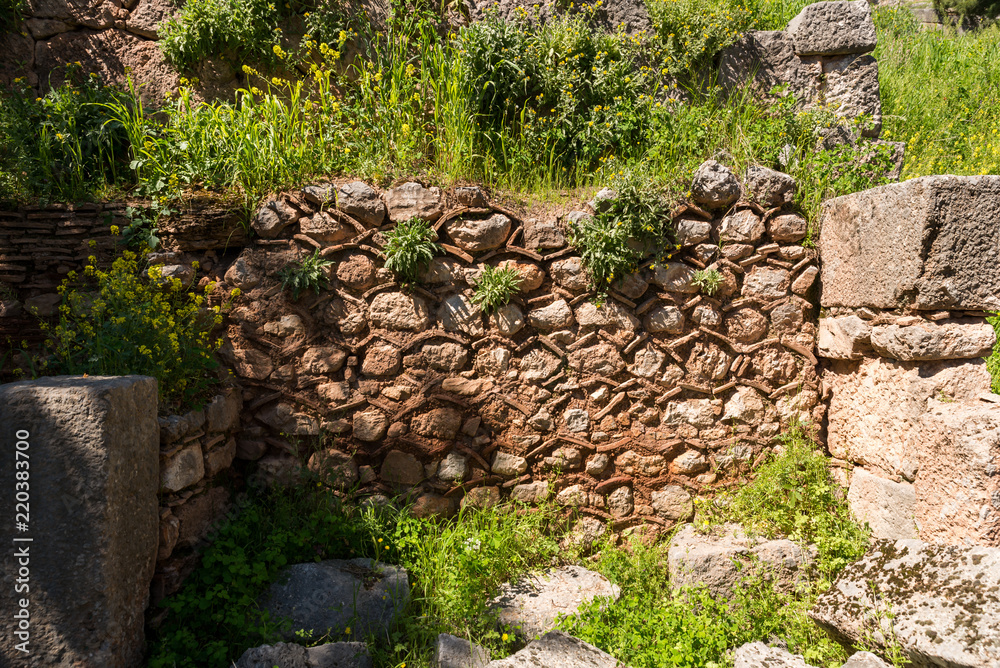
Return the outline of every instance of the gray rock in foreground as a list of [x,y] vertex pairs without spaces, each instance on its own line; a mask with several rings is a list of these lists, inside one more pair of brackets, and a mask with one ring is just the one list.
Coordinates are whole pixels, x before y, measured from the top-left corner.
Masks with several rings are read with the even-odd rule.
[[879,623],[888,624],[887,609],[892,611],[892,630],[904,653],[911,660],[913,668],[937,667],[994,668],[1000,664],[1000,548],[933,546],[917,540],[899,540],[894,543],[878,541],[863,559],[843,570],[829,591],[820,597],[809,616],[835,639],[848,646],[861,640],[867,630],[877,629]]
[[995,310],[1000,308],[1000,266],[995,259],[1000,230],[1000,176],[930,176],[884,186],[828,200],[823,204],[819,247],[822,260],[822,307],[847,307]]
[[[90,377],[62,376],[0,385],[0,451],[3,459],[0,504],[8,512],[0,528],[3,550],[0,556],[0,633],[0,666],[100,666],[104,668],[129,668],[142,665],[145,646],[143,612],[147,605],[158,545],[159,435],[156,380],[144,376]],[[20,610],[26,609],[30,617],[29,638],[18,637]],[[15,471],[30,471],[28,490],[15,488]],[[19,568],[27,567],[29,591],[16,592]],[[30,656],[15,647],[27,639]],[[18,532],[14,522],[23,520],[28,530]],[[13,542],[19,538],[32,538],[33,542]],[[27,491],[29,500],[15,494]]]
[[443,633],[438,636],[436,643],[435,663],[438,668],[484,668],[490,662],[489,653],[486,649],[465,639]]
[[498,596],[491,603],[498,613],[498,621],[504,626],[529,639],[537,637],[552,629],[558,614],[572,615],[584,604],[599,596],[617,600],[620,595],[620,589],[603,576],[578,566],[571,565],[551,570],[543,575],[528,575],[516,582],[505,585]]
[[339,642],[326,644],[308,648],[295,644],[277,643],[273,645],[266,645],[246,650],[236,663],[234,668],[372,668],[372,661],[365,644],[360,642]]
[[560,631],[551,631],[540,638],[531,642],[523,649],[511,656],[504,659],[491,662],[487,668],[616,668],[621,665],[614,657],[587,643]]
[[734,668],[814,668],[811,664],[807,664],[801,655],[795,655],[783,649],[771,647],[760,641],[752,643],[748,643],[736,649],[734,656]]
[[815,554],[787,539],[764,540],[748,537],[739,525],[726,525],[713,535],[699,534],[692,525],[687,525],[672,538],[668,554],[668,565],[672,587],[702,584],[715,596],[728,597],[741,580],[758,573],[775,578],[778,588],[788,588],[805,575],[815,558]]
[[262,607],[270,613],[273,619],[290,618],[292,627],[284,632],[286,639],[294,638],[299,630],[313,633],[315,638],[328,633],[340,638],[349,627],[351,637],[364,637],[370,634],[384,638],[407,605],[409,598],[408,573],[400,567],[374,563],[371,559],[359,558],[348,560],[330,560],[314,563],[296,564],[285,569],[269,590]]
[[890,665],[874,654],[864,651],[853,654],[846,663],[840,668],[891,668]]

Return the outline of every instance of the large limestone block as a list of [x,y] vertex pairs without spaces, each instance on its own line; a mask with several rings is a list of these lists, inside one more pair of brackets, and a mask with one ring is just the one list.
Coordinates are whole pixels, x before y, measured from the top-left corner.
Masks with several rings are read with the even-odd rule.
[[[0,503],[11,515],[0,526],[0,540],[5,547],[0,558],[0,608],[6,612],[0,619],[0,665],[29,665],[15,647],[21,598],[29,602],[31,665],[127,668],[143,665],[144,618],[158,545],[159,435],[156,380],[146,376],[117,377],[52,377],[0,386],[0,452],[3,483],[0,487]],[[27,532],[15,530],[16,492],[28,492]],[[16,580],[22,567],[28,571],[28,591],[15,592]],[[27,489],[17,490],[16,473],[28,472]],[[20,538],[32,538],[33,542],[13,542]],[[25,452],[27,459],[18,458],[17,452]]]
[[814,552],[786,539],[763,540],[747,536],[741,526],[726,525],[708,534],[698,533],[692,525],[687,525],[671,539],[668,556],[671,586],[675,588],[703,584],[713,596],[728,598],[741,581],[758,573],[764,573],[774,577],[781,588],[790,589],[807,574],[815,558]]
[[[881,131],[881,104],[877,61],[870,55],[849,55],[830,59],[823,63],[824,81],[824,97],[827,104],[832,107],[835,114],[843,118],[856,118],[863,115],[867,115],[872,123],[861,130],[863,136],[877,138]],[[868,0],[862,0],[866,5]]]
[[372,668],[372,660],[364,642],[345,642],[329,643],[306,648],[302,645],[279,642],[273,645],[266,645],[246,650],[235,664],[234,668],[317,668]]
[[759,641],[752,643],[747,643],[736,649],[734,655],[734,668],[814,668],[811,664],[806,663],[802,656],[793,654],[784,649],[771,647]]
[[974,544],[1000,546],[1000,476],[997,469],[1000,464],[1000,405],[982,402],[974,403],[931,402],[931,409],[922,417],[919,430],[911,439],[908,446],[918,454],[918,468],[914,482],[916,497],[915,517],[918,523],[920,538],[946,544]]
[[886,475],[907,474],[916,467],[915,457],[908,445],[919,429],[920,420],[931,405],[942,403],[941,398],[958,402],[973,400],[990,389],[990,376],[982,361],[950,361],[927,363],[900,362],[882,358],[869,358],[856,363],[834,362],[823,378],[823,383],[831,392],[829,403],[828,447],[834,456],[881,469]]
[[817,351],[820,357],[843,360],[852,360],[861,359],[865,353],[871,350],[871,325],[854,314],[848,316],[823,318],[819,320]]
[[313,631],[318,637],[329,632],[331,637],[348,637],[363,638],[369,634],[384,638],[401,615],[409,600],[409,585],[407,571],[401,567],[376,563],[366,557],[347,560],[329,560],[313,563],[299,563],[284,569],[265,596],[262,607],[276,619],[291,618],[291,627],[283,632],[287,640],[295,639],[297,631]]
[[949,667],[994,668],[1000,664],[1000,550],[981,547],[951,547],[929,544],[916,540],[900,540],[895,542],[877,541],[863,559],[845,568],[829,590],[819,598],[809,615],[834,638],[846,645],[853,645],[880,628],[879,624],[892,625],[892,631],[913,668]]
[[940,324],[928,321],[913,325],[876,325],[871,332],[871,345],[879,355],[905,361],[927,361],[953,359],[972,359],[986,357],[991,353],[996,339],[992,326],[985,322],[952,322]]
[[[904,363],[878,358],[854,363],[836,362],[823,381],[832,391],[829,410],[828,445],[833,455],[863,466],[874,475],[892,480],[897,475],[914,486],[913,518],[920,538],[951,544],[1000,545],[1000,476],[995,475],[1000,456],[1000,405],[977,399],[989,390],[989,376],[982,361],[968,362]],[[865,511],[877,515],[882,526],[896,525],[894,503],[871,502]]]
[[945,308],[994,310],[1000,308],[1000,265],[996,261],[996,250],[1000,241],[1000,176],[930,176],[884,186],[825,201],[821,217],[820,250],[822,262],[822,306],[937,309]]
[[571,565],[551,570],[544,574],[527,575],[516,582],[504,585],[499,594],[491,603],[496,612],[500,623],[528,639],[536,638],[552,629],[559,614],[573,615],[583,604],[601,596],[612,601],[617,600],[621,590],[604,576],[578,566]]
[[538,668],[542,667],[575,668],[617,668],[622,665],[615,658],[599,649],[562,631],[550,631],[550,632],[528,644],[525,648],[506,658],[489,663],[487,668]]
[[803,56],[816,55],[826,56],[863,53],[873,51],[877,43],[877,35],[867,0],[855,0],[854,2],[834,1],[817,2],[804,7],[797,16],[789,22],[786,31],[794,41],[796,54]]
[[862,468],[855,468],[852,473],[848,495],[848,499],[851,509],[858,521],[869,525],[875,538],[894,540],[906,538],[916,538],[916,526],[914,516],[916,497],[913,485],[902,482],[895,482],[872,474]]
[[781,31],[749,31],[737,42],[723,51],[720,66],[720,81],[726,88],[733,89],[748,85],[758,94],[765,94],[775,87],[785,84],[800,102],[807,102],[817,99],[822,81],[822,66],[817,59],[804,59],[795,53],[793,37],[789,34]]

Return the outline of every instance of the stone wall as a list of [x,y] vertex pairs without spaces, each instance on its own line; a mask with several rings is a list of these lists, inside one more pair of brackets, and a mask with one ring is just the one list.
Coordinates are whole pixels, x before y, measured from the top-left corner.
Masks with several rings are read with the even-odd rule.
[[997,308],[999,281],[994,255],[1000,235],[996,216],[1000,201],[1000,177],[932,176],[870,190],[825,202],[821,224],[822,302],[828,315],[819,324],[818,354],[833,361],[822,377],[829,398],[828,444],[831,454],[856,466],[850,480],[849,498],[857,515],[871,524],[877,538],[916,538],[948,544],[1000,545],[1000,411],[983,358],[991,353],[995,340],[993,329],[985,320],[985,311]]
[[[229,501],[220,484],[237,458],[236,481],[248,473],[260,481],[295,480],[305,467],[375,499],[408,491],[419,513],[451,514],[462,503],[489,503],[505,495],[533,503],[553,495],[562,505],[580,507],[593,530],[610,517],[621,527],[642,523],[663,527],[692,516],[692,495],[730,480],[769,449],[772,437],[792,421],[822,421],[814,366],[816,252],[802,245],[806,221],[786,207],[795,185],[787,175],[756,167],[742,180],[711,160],[698,173],[692,186],[696,199],[673,212],[680,248],[663,266],[647,265],[612,289],[603,303],[591,289],[578,254],[566,241],[569,222],[590,215],[610,193],[604,191],[581,209],[546,210],[526,215],[490,202],[478,187],[441,190],[410,182],[383,193],[359,182],[311,186],[264,204],[255,216],[251,241],[234,211],[216,202],[195,202],[160,228],[163,248],[149,258],[171,275],[188,277],[196,260],[205,278],[219,281],[218,294],[242,290],[227,318],[222,360],[233,372],[234,388],[201,411],[161,419],[160,543],[153,598],[172,592],[194,564],[194,549]],[[2,240],[9,287],[0,324],[18,338],[32,321],[28,310],[51,314],[59,300],[54,288],[67,272],[81,269],[90,253],[109,259],[115,244],[108,227],[123,224],[120,205],[26,209],[5,215]],[[443,250],[415,286],[401,286],[384,265],[385,232],[413,214],[433,222]],[[498,313],[484,314],[470,299],[485,265],[513,265],[523,275],[522,291]],[[327,288],[296,301],[280,285],[279,271],[316,248],[330,263]],[[692,281],[695,269],[716,268],[724,280],[715,296],[701,294]]]
[[[552,212],[548,218],[526,218],[488,201],[477,187],[445,192],[410,182],[381,194],[363,183],[312,186],[262,207],[253,224],[261,238],[245,250],[224,275],[226,286],[244,291],[231,315],[224,357],[242,384],[246,409],[238,456],[260,457],[259,468],[272,474],[295,467],[295,444],[322,439],[325,448],[309,459],[314,469],[325,456],[365,494],[388,495],[412,488],[419,512],[450,514],[462,503],[486,503],[506,495],[536,503],[553,492],[557,501],[600,520],[613,518],[624,526],[645,521],[664,525],[691,517],[691,494],[718,484],[759,457],[782,427],[795,420],[821,421],[812,351],[815,329],[810,290],[818,272],[813,251],[798,244],[806,234],[805,220],[782,209],[783,193],[764,207],[747,199],[714,200],[715,214],[692,203],[674,212],[682,249],[662,266],[646,266],[610,292],[603,305],[591,290],[577,252],[566,243],[567,223],[591,214],[587,211]],[[419,285],[404,288],[383,265],[384,233],[396,222],[417,214],[433,223],[446,254],[434,259]],[[281,268],[315,248],[331,262],[329,287],[293,302],[276,277]],[[485,265],[514,265],[523,277],[521,293],[494,314],[485,314],[471,299]],[[695,269],[718,268],[725,281],[714,298],[700,293],[692,281]],[[698,179],[737,179],[716,162],[702,168]]]
[[198,563],[198,550],[217,521],[230,509],[231,467],[237,452],[236,434],[240,426],[241,398],[239,392],[231,388],[213,398],[203,409],[159,418],[159,540],[151,594],[153,604],[178,589],[183,580]]
[[[135,83],[143,85],[141,93],[146,102],[161,101],[165,93],[178,90],[180,73],[165,61],[157,44],[159,23],[175,15],[178,3],[164,0],[29,0],[26,19],[17,32],[0,35],[0,85],[12,85],[14,78],[22,78],[32,87],[41,92],[61,80],[63,73],[60,68],[71,63],[80,64],[83,74],[96,73],[107,83],[124,84],[129,74]],[[199,91],[207,97],[230,96],[237,87],[236,73],[223,60],[205,62],[191,74],[199,79]]]

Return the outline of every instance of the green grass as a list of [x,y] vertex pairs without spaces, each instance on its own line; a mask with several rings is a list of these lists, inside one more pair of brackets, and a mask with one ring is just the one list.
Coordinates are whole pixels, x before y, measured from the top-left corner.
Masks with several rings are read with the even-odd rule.
[[880,40],[874,55],[879,63],[884,131],[883,138],[907,142],[903,178],[933,174],[1000,174],[1000,137],[997,125],[1000,114],[1000,26],[994,25],[978,31],[956,34],[953,30],[921,31],[912,17],[905,11],[880,9],[875,12]]
[[692,667],[732,665],[726,651],[752,641],[780,639],[812,665],[834,668],[846,661],[845,651],[822,632],[805,614],[819,593],[827,589],[836,573],[863,554],[868,544],[868,533],[852,520],[844,495],[830,476],[827,458],[797,430],[782,436],[783,451],[773,456],[754,472],[752,481],[714,500],[700,500],[698,520],[711,525],[737,521],[750,532],[770,536],[784,535],[802,544],[815,544],[819,551],[816,577],[788,593],[777,592],[763,575],[750,573],[728,600],[712,599],[704,589],[670,590],[666,541],[648,547],[635,540],[619,548],[609,543],[601,553],[596,568],[622,588],[621,600],[605,609],[596,603],[576,617],[565,621],[566,628],[635,668],[667,666]]
[[[435,638],[442,632],[466,637],[488,648],[496,659],[517,650],[514,637],[505,637],[486,605],[502,584],[526,572],[559,563],[581,563],[581,554],[560,544],[570,523],[563,513],[550,506],[530,509],[519,504],[504,504],[483,510],[465,509],[452,520],[417,519],[403,509],[352,506],[309,481],[300,487],[250,493],[233,520],[221,530],[180,592],[162,603],[171,613],[151,641],[150,668],[217,666],[236,659],[245,649],[275,640],[280,621],[264,617],[255,603],[285,565],[306,561],[364,556],[403,566],[410,572],[411,603],[398,627],[385,636],[367,638],[378,668],[432,667]],[[801,542],[818,544],[820,556],[814,579],[801,583],[794,592],[778,593],[764,577],[751,571],[729,600],[714,599],[701,589],[671,590],[667,566],[668,537],[648,546],[638,541],[604,541],[590,566],[621,586],[621,600],[607,606],[598,601],[561,622],[563,627],[635,668],[670,666],[706,667],[732,665],[727,651],[748,641],[781,639],[813,665],[833,668],[842,664],[846,654],[805,616],[816,596],[848,561],[859,557],[868,542],[864,531],[848,519],[846,504],[830,479],[826,458],[797,432],[785,437],[783,451],[761,466],[748,484],[700,509],[699,518],[714,522],[739,521],[749,530],[767,534],[784,533]],[[312,638],[310,644],[344,638]]]
[[[253,493],[205,551],[199,568],[188,578],[181,591],[160,603],[171,612],[150,643],[149,668],[218,667],[238,658],[245,649],[276,640],[281,621],[269,619],[257,606],[257,601],[285,565],[323,559],[365,557],[404,566],[410,573],[411,603],[400,625],[387,636],[367,639],[378,666],[433,666],[434,641],[439,633],[448,632],[471,638],[499,655],[511,652],[512,640],[503,638],[486,606],[499,585],[531,569],[549,564],[560,555],[558,540],[566,524],[551,507],[528,512],[517,506],[501,506],[483,510],[464,510],[452,522],[417,519],[405,511],[347,506],[327,490],[310,485]],[[312,638],[310,644],[344,639]]]

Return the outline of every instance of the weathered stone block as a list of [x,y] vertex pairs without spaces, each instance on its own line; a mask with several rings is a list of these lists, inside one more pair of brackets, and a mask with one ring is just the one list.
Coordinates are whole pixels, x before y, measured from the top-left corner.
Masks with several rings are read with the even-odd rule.
[[951,547],[929,544],[916,540],[900,540],[895,542],[877,541],[863,559],[845,568],[829,590],[820,597],[809,615],[817,624],[845,646],[854,645],[874,631],[880,631],[879,624],[891,624],[894,636],[914,668],[949,666],[969,668],[993,668],[1000,663],[1000,550],[981,547]]
[[871,331],[871,345],[879,355],[903,361],[928,361],[954,359],[969,359],[986,357],[991,353],[996,337],[992,326],[984,322],[939,324],[927,321],[922,323],[907,326],[893,325],[875,325]]
[[[11,514],[0,530],[5,549],[2,557],[0,607],[7,612],[0,621],[4,642],[0,647],[0,663],[13,666],[22,663],[25,655],[15,649],[19,598],[29,599],[31,666],[71,665],[125,668],[143,666],[144,618],[157,551],[159,529],[157,388],[155,379],[138,376],[117,377],[52,377],[0,386],[0,446],[4,459],[0,501]],[[16,493],[16,471],[30,471],[30,501],[28,531],[15,531]],[[14,580],[21,566],[30,567],[30,593],[16,593]],[[15,555],[24,548],[29,565]],[[30,462],[30,468],[17,467],[17,461]],[[34,538],[34,542],[12,542],[19,538]],[[28,459],[18,459],[17,452],[24,452]]]
[[822,260],[822,306],[935,309],[949,308],[994,310],[1000,308],[1000,267],[994,259],[1000,239],[1000,176],[930,176],[884,186],[829,200],[822,205],[820,249]]
[[877,43],[877,37],[869,6],[866,0],[857,0],[853,2],[835,1],[827,1],[814,3],[803,8],[799,14],[789,22],[786,31],[793,39],[796,53],[801,56],[816,55],[828,56],[833,55],[865,53],[873,51]]
[[848,493],[848,499],[851,509],[858,521],[869,525],[875,538],[894,540],[905,538],[916,538],[916,525],[914,515],[916,500],[913,484],[894,482],[872,474],[861,468],[855,468],[851,475],[851,481]]

